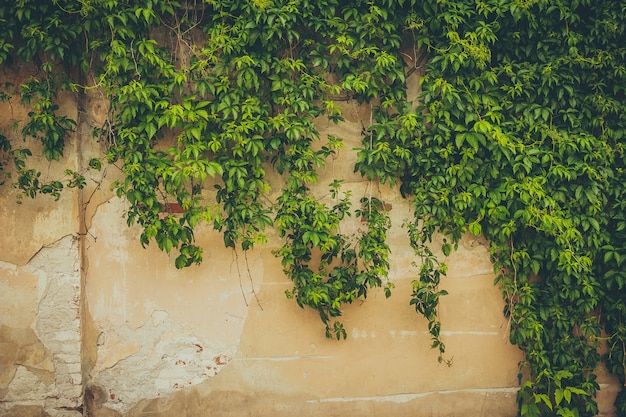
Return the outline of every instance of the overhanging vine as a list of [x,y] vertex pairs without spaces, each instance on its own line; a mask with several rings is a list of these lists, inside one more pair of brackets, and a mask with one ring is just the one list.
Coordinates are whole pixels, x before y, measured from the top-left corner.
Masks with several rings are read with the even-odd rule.
[[[0,99],[10,104],[17,100],[31,109],[27,119],[14,126],[25,137],[40,141],[44,158],[59,161],[75,121],[58,111],[60,92],[79,95],[89,88],[99,88],[111,104],[107,123],[94,131],[106,146],[106,158],[89,161],[89,169],[100,169],[105,162],[121,168],[124,178],[113,186],[129,202],[128,223],[142,226],[141,243],[177,253],[175,264],[179,269],[202,261],[202,249],[194,243],[194,227],[206,221],[222,232],[225,245],[245,251],[264,241],[264,229],[274,226],[285,243],[276,252],[294,285],[288,295],[319,312],[329,337],[345,338],[345,330],[337,320],[343,304],[366,296],[369,288],[385,285],[390,255],[386,237],[390,222],[384,202],[367,195],[355,209],[339,180],[330,184],[330,201],[318,201],[310,193],[320,167],[344,145],[340,137],[321,138],[313,120],[324,116],[334,122],[342,121],[341,101],[351,100],[371,105],[372,119],[364,124],[356,168],[368,180],[399,185],[401,193],[414,202],[414,218],[405,226],[420,263],[410,302],[428,320],[434,348],[445,354],[438,315],[439,284],[447,268],[430,250],[435,233],[444,233],[443,254],[450,254],[465,233],[486,236],[511,325],[510,340],[524,351],[530,376],[519,392],[522,416],[589,416],[597,414],[595,369],[602,359],[624,383],[626,332],[622,319],[625,302],[626,221],[624,217],[626,96],[625,1],[594,2],[587,0],[382,1],[296,0],[216,0],[194,1],[148,0],[139,5],[123,0],[57,0],[48,3],[23,0],[0,3],[0,64],[23,61],[35,64],[38,74],[19,86],[3,84]],[[0,169],[27,198],[46,193],[58,198],[64,187],[84,187],[82,174],[68,169],[65,179],[46,180],[28,163],[32,150],[17,147],[8,131],[0,135]],[[405,80],[414,71],[423,72],[419,104],[407,100]],[[351,238],[341,233],[341,220],[350,214],[364,219],[361,234]],[[266,200],[270,186],[266,170],[274,169],[285,180],[276,202]],[[616,402],[619,414],[626,412],[626,394],[622,390]],[[182,206],[182,214],[167,213],[171,202]],[[607,353],[601,358],[598,348],[605,341]]]

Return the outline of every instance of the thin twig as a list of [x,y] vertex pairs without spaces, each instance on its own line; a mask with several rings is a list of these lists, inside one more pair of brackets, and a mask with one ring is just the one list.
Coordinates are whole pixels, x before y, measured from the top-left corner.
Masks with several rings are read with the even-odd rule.
[[262,311],[263,309],[257,294],[254,288],[254,284],[252,279],[252,275],[249,267],[249,263],[247,255],[247,251],[244,251],[244,255],[246,266],[247,271],[251,286],[251,292],[252,292],[257,303],[257,304]]
[[239,284],[242,297],[247,308],[248,306],[249,308],[249,304],[245,295],[245,291],[244,291],[241,278],[241,274],[239,266],[238,257],[238,253],[234,246],[232,250],[234,255],[234,260],[233,260],[236,266],[239,279]]

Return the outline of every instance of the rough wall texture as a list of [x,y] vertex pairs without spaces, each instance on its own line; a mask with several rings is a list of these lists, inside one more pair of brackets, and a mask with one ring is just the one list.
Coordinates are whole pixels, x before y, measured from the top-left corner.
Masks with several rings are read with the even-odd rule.
[[[224,249],[220,235],[206,227],[195,234],[206,252],[203,265],[178,272],[172,260],[154,247],[140,247],[137,228],[128,228],[124,218],[125,202],[110,194],[108,184],[116,178],[114,170],[90,179],[84,192],[66,192],[58,203],[44,197],[16,205],[15,194],[3,188],[0,200],[0,416],[92,416],[96,417],[219,416],[460,416],[515,416],[518,367],[522,354],[507,342],[507,322],[502,313],[503,303],[483,241],[468,237],[447,260],[449,271],[442,284],[449,293],[441,302],[442,332],[452,366],[438,365],[424,321],[408,304],[411,282],[416,276],[415,259],[401,224],[410,216],[410,205],[394,190],[366,182],[352,170],[355,155],[350,149],[359,145],[362,120],[369,120],[369,109],[348,102],[344,111],[348,121],[339,125],[319,121],[320,133],[344,137],[346,148],[321,176],[317,198],[327,199],[325,184],[342,177],[356,199],[371,193],[392,204],[392,226],[389,236],[392,253],[390,278],[397,285],[390,300],[374,289],[366,301],[347,307],[343,319],[349,338],[341,342],[326,339],[318,316],[286,299],[283,292],[292,287],[271,251],[281,244],[270,232],[269,243],[247,254]],[[91,127],[102,123],[107,105],[95,94],[82,98],[76,139],[68,149],[65,163],[77,167],[99,152],[98,145],[89,141]],[[611,415],[615,384],[603,374],[600,401],[604,415]],[[354,219],[342,225],[345,234],[357,230],[361,223]],[[65,112],[76,112],[76,105],[68,98]],[[0,123],[4,128],[20,115],[14,114]],[[411,95],[417,94],[417,77],[412,77]]]
[[[81,263],[78,238],[79,220],[78,196],[76,192],[65,192],[57,203],[45,198],[25,201],[21,204],[16,204],[17,192],[4,184],[0,196],[0,415],[70,417],[80,416],[83,402],[83,384],[81,368],[81,309],[82,291],[80,267]],[[65,167],[75,169],[80,155],[76,146],[76,136],[72,135],[66,146],[66,156],[57,164],[50,164],[33,156],[31,162],[41,167],[46,180],[60,178]],[[10,126],[25,119],[27,110],[14,101],[2,107],[0,125],[4,132],[13,132],[16,146],[25,146],[17,140],[19,133],[11,130]],[[31,75],[33,69],[17,65],[8,72],[1,72],[0,77],[17,85]],[[77,108],[72,97],[62,97],[59,112],[77,119]],[[27,143],[29,147],[36,149],[37,143]]]

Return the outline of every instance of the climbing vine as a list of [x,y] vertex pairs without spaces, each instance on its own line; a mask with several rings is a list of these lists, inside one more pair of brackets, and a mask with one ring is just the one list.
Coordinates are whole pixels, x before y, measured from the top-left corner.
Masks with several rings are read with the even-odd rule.
[[[322,118],[341,123],[344,102],[368,103],[371,119],[364,122],[355,169],[372,183],[390,183],[413,203],[413,217],[404,225],[418,261],[410,304],[427,319],[433,347],[446,362],[437,302],[447,293],[439,287],[447,266],[435,253],[451,254],[466,233],[486,237],[510,326],[510,340],[524,351],[528,377],[518,392],[522,416],[591,416],[597,414],[595,370],[601,361],[624,383],[626,359],[625,293],[626,225],[625,213],[626,29],[624,0],[491,0],[475,1],[355,0],[147,0],[139,4],[126,0],[0,1],[0,65],[33,64],[37,73],[19,85],[0,84],[0,99],[10,107],[19,104],[29,109],[26,118],[0,134],[0,183],[17,188],[23,198],[47,193],[58,199],[65,187],[85,187],[84,171],[65,170],[65,178],[49,179],[31,165],[32,149],[18,146],[15,136],[37,142],[45,159],[59,162],[77,121],[59,111],[59,103],[72,94],[78,102],[91,88],[104,94],[110,107],[104,125],[94,127],[94,137],[105,146],[105,157],[91,160],[85,170],[100,170],[106,164],[120,168],[123,177],[112,185],[117,195],[128,200],[127,223],[141,225],[141,243],[176,253],[175,266],[181,269],[202,261],[202,248],[195,244],[194,229],[203,221],[221,231],[225,246],[245,251],[265,241],[264,230],[275,227],[284,244],[274,252],[294,286],[286,295],[319,312],[328,337],[346,338],[346,331],[338,320],[344,304],[366,296],[370,288],[383,286],[388,297],[393,286],[387,279],[390,251],[385,237],[391,224],[386,203],[373,195],[363,196],[357,205],[338,179],[329,184],[328,198],[318,199],[312,192],[320,170],[344,147],[341,137],[321,137],[313,120]],[[406,78],[417,71],[421,77],[421,94],[415,103],[407,99]],[[342,234],[342,221],[351,215],[362,220],[357,235]],[[269,170],[283,178],[272,202]],[[626,413],[626,390],[615,401],[619,413]],[[432,244],[436,233],[445,236],[440,249]]]

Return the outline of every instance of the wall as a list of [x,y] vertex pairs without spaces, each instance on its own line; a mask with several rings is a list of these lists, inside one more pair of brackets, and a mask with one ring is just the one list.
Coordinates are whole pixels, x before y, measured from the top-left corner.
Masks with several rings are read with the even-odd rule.
[[[483,240],[468,237],[446,261],[450,268],[442,286],[450,293],[441,300],[442,333],[451,367],[438,363],[430,344],[426,321],[408,305],[411,283],[417,273],[416,260],[401,225],[411,214],[409,203],[395,190],[367,182],[352,171],[355,155],[351,149],[359,144],[361,119],[369,119],[369,109],[348,102],[345,109],[346,122],[336,126],[319,120],[321,135],[332,134],[345,138],[347,145],[321,176],[318,198],[327,199],[325,184],[342,177],[356,200],[371,193],[391,204],[392,226],[389,236],[392,253],[390,279],[397,285],[391,298],[386,300],[381,290],[372,290],[367,300],[346,307],[343,320],[349,335],[346,341],[327,340],[318,316],[285,298],[284,291],[292,287],[272,252],[281,242],[270,230],[268,243],[246,254],[223,248],[221,236],[206,226],[195,233],[205,252],[204,264],[178,272],[172,258],[151,246],[144,250],[138,242],[139,228],[126,226],[124,201],[111,195],[109,184],[120,175],[112,165],[103,173],[90,173],[87,190],[64,192],[59,202],[43,196],[16,205],[16,192],[4,185],[0,198],[0,416],[152,416],[365,416],[515,416],[520,351],[508,343],[501,293],[493,284],[494,275]],[[90,138],[91,128],[103,122],[107,105],[94,89],[86,97],[67,97],[61,110],[80,121],[61,164],[79,169],[101,150]],[[611,415],[616,386],[601,370],[602,393],[600,399],[603,415]],[[3,112],[0,121],[3,130],[27,111],[14,104],[12,113]],[[362,226],[357,218],[341,225],[348,234]],[[23,68],[0,76],[18,80],[26,75]],[[417,78],[411,77],[411,95],[417,93]],[[62,175],[51,164],[47,176]]]
[[[81,282],[80,229],[80,210],[78,192],[64,192],[59,201],[54,202],[49,198],[25,199],[21,204],[17,204],[18,191],[5,184],[0,193],[0,415],[21,416],[46,415],[64,417],[79,416],[83,400],[81,354],[81,324],[83,289]],[[48,179],[61,178],[65,167],[77,169],[79,154],[77,137],[73,135],[67,142],[66,157],[57,164],[50,164],[34,155],[30,161],[43,169],[43,175]],[[21,107],[16,99],[2,106],[0,120],[0,130],[13,133],[15,146],[23,147],[19,133],[11,131],[11,124],[25,119],[27,110]],[[18,84],[32,75],[33,68],[17,66],[10,70],[2,69],[0,79]],[[76,119],[78,112],[71,96],[62,97],[60,112]],[[29,144],[36,154],[36,144]]]

